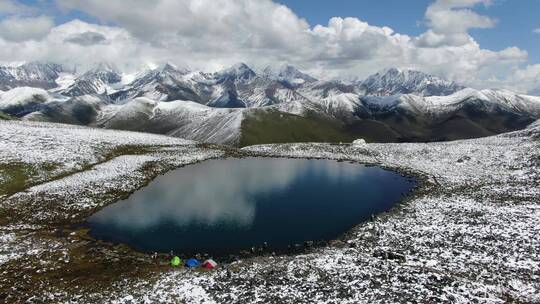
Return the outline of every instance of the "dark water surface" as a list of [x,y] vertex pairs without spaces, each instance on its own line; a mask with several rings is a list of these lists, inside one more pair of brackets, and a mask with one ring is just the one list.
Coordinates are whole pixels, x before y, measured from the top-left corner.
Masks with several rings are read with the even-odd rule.
[[277,251],[285,249],[290,245],[310,241],[329,240],[335,238],[375,214],[387,210],[400,201],[401,197],[415,186],[415,181],[394,172],[375,167],[327,160],[258,158],[232,159],[211,160],[178,169],[158,177],[147,186],[137,191],[127,199],[108,206],[89,218],[90,235],[98,239],[126,244],[136,249],[149,252],[168,252],[173,249],[178,254],[204,253],[223,255],[267,243],[270,248]]

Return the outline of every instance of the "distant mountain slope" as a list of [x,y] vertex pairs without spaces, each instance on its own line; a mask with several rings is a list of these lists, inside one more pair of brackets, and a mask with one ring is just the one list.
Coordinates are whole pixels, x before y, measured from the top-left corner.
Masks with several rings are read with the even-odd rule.
[[[120,104],[111,103],[107,98],[89,95],[64,99],[56,99],[51,95],[45,95],[36,107],[31,103],[32,99],[28,99],[26,111],[16,112],[23,120],[68,123],[114,129],[150,132],[206,142],[234,145],[243,145],[255,142],[286,142],[293,139],[299,141],[314,140],[337,141],[350,141],[354,136],[345,134],[343,123],[319,111],[315,105],[299,103],[291,107],[274,106],[244,109],[226,109],[209,107],[190,101],[174,101],[170,102],[156,101],[143,97],[136,98]],[[289,110],[294,113],[284,112]]]
[[309,75],[302,72],[292,65],[285,64],[276,69],[270,66],[266,67],[263,71],[263,75],[271,79],[276,80],[284,84],[289,87],[297,87],[308,83],[317,81],[318,80]]
[[[387,141],[435,141],[482,137],[524,128],[529,124],[540,117],[540,98],[532,96],[520,95],[506,91],[488,90],[479,91],[471,89],[466,89],[449,96],[441,96],[423,97],[412,95],[403,95],[384,97],[367,96],[361,98],[362,106],[357,109],[359,118],[383,123],[386,127],[394,131],[397,136]],[[353,126],[357,126],[359,122],[354,122]]]
[[205,142],[244,146],[252,143],[271,142],[308,141],[351,141],[354,137],[350,134],[346,134],[343,123],[326,115],[307,108],[303,109],[304,116],[284,112],[277,106],[243,109],[229,109],[213,108],[189,101],[158,102],[145,98],[137,98],[122,105],[109,105],[103,108],[99,116],[93,125],[106,128],[149,132],[162,134]]
[[[540,97],[528,96],[505,90],[475,90],[470,88],[459,90],[460,86],[417,71],[390,69],[372,76],[361,83],[348,83],[338,80],[318,80],[287,64],[277,69],[267,68],[259,74],[244,64],[238,64],[214,73],[190,71],[167,64],[139,73],[128,85],[120,81],[126,78],[112,65],[101,64],[73,78],[71,82],[62,80],[62,86],[48,91],[41,88],[19,87],[0,93],[0,112],[25,120],[56,122],[166,134],[201,141],[234,145],[297,141],[348,141],[360,137],[372,142],[435,141],[480,137],[520,129],[540,117]],[[441,96],[428,96],[437,93]]]
[[62,66],[52,63],[29,62],[31,63],[26,63],[14,65],[0,65],[0,90],[7,90],[18,87],[27,86],[48,89],[56,87],[58,85],[55,81],[63,71]]
[[110,94],[116,91],[112,86],[121,82],[122,78],[121,74],[113,64],[101,63],[75,78],[74,82],[65,89],[58,92],[67,96],[80,96],[90,94]]
[[443,96],[450,95],[464,88],[464,87],[450,81],[444,80],[435,76],[426,74],[422,72],[413,70],[403,70],[391,68],[379,72],[370,76],[359,84],[360,89],[363,90],[365,95],[372,95],[383,96],[401,94],[412,94],[422,96]]
[[15,120],[16,118],[7,114],[4,113],[0,111],[0,120]]
[[105,128],[127,130],[142,131],[167,135],[207,142],[237,145],[240,135],[240,126],[244,111],[240,109],[219,109],[213,108],[189,101],[158,102],[145,98],[137,98],[122,105],[110,105],[104,108],[94,125]]
[[264,111],[251,111],[247,112],[241,126],[241,137],[239,142],[239,146],[246,146],[264,143],[312,142],[350,142],[357,138],[355,134],[347,130],[344,123],[339,120],[331,118],[325,115],[321,115],[316,112],[311,112],[302,116],[279,111],[275,108],[271,107]]
[[178,69],[171,64],[166,65],[139,75],[134,81],[123,89],[111,94],[111,98],[118,101],[141,97],[145,97],[155,100],[165,101],[184,100],[190,100],[205,105],[218,108],[246,108],[266,106],[294,100],[304,99],[278,77],[274,78],[264,74],[258,75],[245,64],[238,64],[214,73],[192,72]]
[[53,122],[80,125],[93,125],[103,109],[109,104],[108,100],[98,96],[85,95],[71,98],[66,100],[58,100],[58,99],[42,104],[33,112],[23,117],[23,120],[38,121]]
[[13,116],[21,117],[33,112],[39,110],[41,105],[45,104],[54,100],[67,100],[67,97],[49,92],[43,89],[28,87],[18,87],[5,92],[0,92],[0,111]]
[[177,101],[167,102],[141,98],[126,100],[122,104],[115,103],[106,96],[90,95],[68,98],[39,89],[31,88],[17,88],[0,94],[0,111],[28,120],[59,122],[94,126],[106,128],[152,132],[202,141],[237,145],[270,142],[303,141],[347,141],[357,137],[376,142],[449,140],[485,136],[522,128],[540,117],[540,97],[521,95],[506,91],[465,89],[449,96],[438,97],[423,97],[414,95],[372,96],[361,97],[352,93],[345,93],[346,87],[339,90],[333,87],[329,90],[321,82],[314,87],[321,86],[320,91],[314,90],[321,99],[315,103],[307,97],[263,107],[236,109],[214,108],[190,101]]
[[323,111],[336,118],[347,122],[354,118],[356,109],[360,103],[360,95],[355,86],[342,83],[341,81],[316,81],[305,85],[298,89],[298,92],[307,99],[314,103],[318,104]]
[[168,101],[180,99],[191,100],[198,102],[200,101],[196,92],[189,82],[184,80],[184,76],[190,71],[178,69],[170,64],[165,64],[155,69],[142,72],[130,83],[123,88],[111,94],[111,98],[117,100],[125,100],[140,97],[145,97],[162,101]]

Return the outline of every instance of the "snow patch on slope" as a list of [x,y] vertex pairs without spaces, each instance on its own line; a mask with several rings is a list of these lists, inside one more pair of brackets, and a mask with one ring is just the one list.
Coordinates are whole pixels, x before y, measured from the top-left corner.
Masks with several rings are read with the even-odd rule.
[[38,88],[26,87],[18,87],[5,92],[0,92],[0,109],[6,109],[12,107],[23,107],[32,104],[46,103],[52,101],[53,99],[66,100],[67,98],[62,96],[56,95],[52,95],[47,91],[43,89]]

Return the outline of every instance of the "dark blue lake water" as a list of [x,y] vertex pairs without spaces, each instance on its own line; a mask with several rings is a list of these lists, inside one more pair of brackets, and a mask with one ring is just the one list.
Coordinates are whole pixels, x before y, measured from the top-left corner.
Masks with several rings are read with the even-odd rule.
[[206,161],[175,170],[158,177],[147,186],[135,192],[127,199],[108,206],[89,218],[90,235],[98,239],[125,244],[142,251],[175,252],[180,254],[203,253],[219,255],[232,253],[265,243],[272,249],[279,251],[291,245],[304,242],[334,239],[372,215],[389,209],[415,186],[415,181],[392,171],[356,164],[326,160],[256,158],[235,159],[231,158]]

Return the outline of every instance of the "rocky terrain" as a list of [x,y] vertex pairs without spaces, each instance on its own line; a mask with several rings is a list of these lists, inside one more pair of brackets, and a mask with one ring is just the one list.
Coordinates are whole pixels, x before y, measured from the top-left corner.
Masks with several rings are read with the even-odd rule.
[[[149,303],[153,302],[176,303],[371,303],[375,302],[536,303],[540,301],[540,169],[540,124],[536,123],[523,130],[485,138],[436,143],[344,144],[313,143],[253,146],[238,150],[155,135],[94,129],[56,124],[0,121],[0,174],[2,182],[0,211],[0,302]],[[344,236],[322,247],[306,248],[294,254],[276,256],[268,254],[242,257],[234,261],[218,261],[221,265],[214,271],[175,269],[168,266],[168,255],[154,256],[135,252],[124,246],[108,244],[91,239],[79,224],[94,211],[121,198],[144,185],[155,176],[173,168],[210,158],[243,155],[338,159],[382,166],[416,176],[421,186],[397,207],[365,223],[361,223]]]

